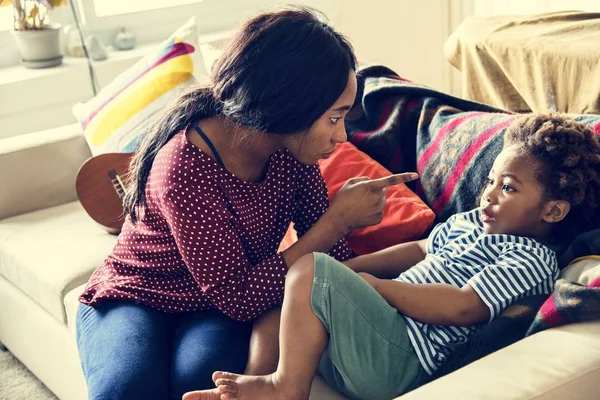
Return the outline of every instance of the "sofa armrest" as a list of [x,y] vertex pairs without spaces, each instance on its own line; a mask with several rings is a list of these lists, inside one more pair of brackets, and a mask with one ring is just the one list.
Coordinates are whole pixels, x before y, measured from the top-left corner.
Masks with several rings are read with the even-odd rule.
[[77,198],[75,190],[75,179],[80,166],[91,154],[78,123],[49,130],[7,138],[0,140],[0,181],[3,187],[0,191],[0,219],[17,215],[73,201]]
[[442,398],[450,400],[482,399],[493,400],[518,399],[522,400],[597,399],[598,393],[597,383],[600,379],[600,321],[585,323],[571,324],[543,331],[526,338],[402,396],[398,399],[405,400],[430,399]]

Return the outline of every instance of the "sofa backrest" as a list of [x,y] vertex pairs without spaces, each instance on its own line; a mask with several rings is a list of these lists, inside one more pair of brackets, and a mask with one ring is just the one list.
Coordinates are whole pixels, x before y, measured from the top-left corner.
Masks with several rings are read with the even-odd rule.
[[79,123],[49,130],[22,135],[0,140],[0,202],[0,220],[13,216],[66,203],[77,199],[74,182],[80,166],[91,154],[84,138]]

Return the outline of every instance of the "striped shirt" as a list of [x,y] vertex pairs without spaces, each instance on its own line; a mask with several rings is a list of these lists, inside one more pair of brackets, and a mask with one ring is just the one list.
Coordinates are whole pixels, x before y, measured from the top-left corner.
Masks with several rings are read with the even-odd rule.
[[[524,296],[536,294],[550,294],[559,273],[555,252],[535,240],[529,238],[503,234],[486,234],[480,219],[480,208],[471,211],[454,215],[447,222],[436,225],[428,239],[426,258],[399,276],[396,280],[415,284],[432,283],[443,283],[452,285],[460,288],[467,284],[471,286],[490,310],[490,322],[507,307]],[[407,322],[409,337],[425,370],[431,375],[442,365],[453,349],[464,342],[486,324],[482,324],[465,327],[424,324],[404,315]]]

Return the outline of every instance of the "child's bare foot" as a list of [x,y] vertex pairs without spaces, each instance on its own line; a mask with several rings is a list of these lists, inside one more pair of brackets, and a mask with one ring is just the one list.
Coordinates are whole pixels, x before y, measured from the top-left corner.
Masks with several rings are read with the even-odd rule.
[[277,377],[277,373],[261,376],[254,376],[240,375],[223,372],[215,372],[213,375],[213,380],[217,386],[220,393],[223,393],[221,400],[253,400],[257,399],[272,400],[278,400],[282,399],[291,400],[303,400],[308,398],[310,391],[310,387],[302,389],[299,385],[284,383]]
[[197,391],[188,392],[183,395],[182,400],[221,400],[221,393],[226,393],[219,391],[224,389],[215,388],[217,389],[213,389]]

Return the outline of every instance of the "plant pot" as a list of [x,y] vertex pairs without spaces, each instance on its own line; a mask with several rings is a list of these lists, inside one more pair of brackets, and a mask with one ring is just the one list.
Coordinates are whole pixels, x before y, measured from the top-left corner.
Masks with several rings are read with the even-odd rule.
[[43,68],[55,66],[62,63],[62,56],[60,52],[60,24],[54,23],[46,25],[43,29],[22,31],[15,30],[11,31],[16,41],[21,53],[23,65],[29,68]]

